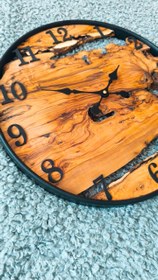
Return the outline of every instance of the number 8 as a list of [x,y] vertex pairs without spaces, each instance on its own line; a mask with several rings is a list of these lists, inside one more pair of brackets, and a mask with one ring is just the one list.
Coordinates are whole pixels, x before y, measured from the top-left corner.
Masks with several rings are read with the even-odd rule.
[[[59,167],[55,167],[54,165],[54,161],[50,159],[47,159],[43,161],[41,165],[42,170],[46,173],[48,174],[48,178],[50,182],[55,183],[56,183],[62,180],[63,176],[63,172]],[[57,179],[53,178],[52,173],[55,172],[59,173],[60,177],[61,178]],[[48,168],[46,167],[45,166],[46,163],[50,163],[51,165],[52,166]]]

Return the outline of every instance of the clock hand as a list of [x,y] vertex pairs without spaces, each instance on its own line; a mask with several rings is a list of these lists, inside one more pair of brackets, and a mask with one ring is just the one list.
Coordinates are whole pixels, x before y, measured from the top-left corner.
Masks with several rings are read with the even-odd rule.
[[119,66],[119,64],[116,69],[111,73],[109,75],[109,79],[110,77],[108,84],[105,89],[102,90],[102,95],[100,95],[104,98],[109,96],[109,87],[113,81],[118,79],[117,73]]
[[93,106],[89,108],[88,113],[88,114],[93,121],[100,121],[114,115],[114,111],[112,111],[106,114],[103,114],[103,113],[100,109],[99,107],[102,100],[104,98],[109,96],[109,90],[108,92],[109,87],[114,80],[117,80],[118,76],[117,77],[117,73],[119,66],[119,64],[116,69],[111,73],[109,75],[110,80],[109,80],[108,84],[104,90],[102,90],[101,97],[99,102],[94,104]]
[[[96,113],[96,109],[97,107],[99,112],[99,107],[102,100],[102,98],[106,98],[108,97],[110,93],[109,92],[109,87],[114,80],[117,80],[118,76],[117,77],[117,72],[120,65],[118,65],[116,69],[111,73],[109,75],[109,79],[110,77],[108,84],[104,89],[97,91],[88,91],[72,89],[68,88],[64,88],[55,90],[56,89],[50,89],[42,87],[40,87],[41,90],[54,91],[66,94],[68,95],[72,93],[77,94],[77,93],[82,94],[84,93],[97,94],[101,96],[100,102],[95,104],[94,103],[95,108],[93,113],[93,115],[95,111]],[[114,92],[110,94],[114,94],[120,95],[125,98],[128,98],[130,95],[130,93],[125,91],[122,91],[118,92]],[[102,112],[100,110],[100,113],[99,114]]]
[[[53,91],[60,92],[68,95],[72,93],[77,94],[84,93],[97,94],[104,98],[108,97],[109,96],[109,92],[108,91],[109,87],[114,80],[117,80],[118,76],[117,78],[117,73],[119,66],[119,64],[116,69],[111,73],[109,75],[110,81],[109,79],[108,85],[104,89],[97,91],[93,92],[91,91],[86,92],[83,90],[79,90],[73,89],[73,90],[69,88],[65,88],[54,90],[50,90]],[[44,90],[48,90],[50,89],[46,89]],[[43,87],[42,89],[44,89]]]
[[109,81],[107,86],[105,87],[107,88],[101,89],[103,90],[96,92],[99,93],[100,93],[101,97],[104,98],[108,97],[110,93],[111,94],[119,95],[125,98],[129,98],[130,96],[130,92],[124,91],[123,90],[119,92],[115,92],[109,93],[109,87],[113,81],[118,79],[117,73],[119,66],[119,64],[116,69],[111,73],[109,75],[110,80]]
[[[72,93],[81,93],[79,94],[83,93],[82,94],[84,93],[97,94],[103,97],[104,98],[108,97],[107,96],[106,88],[103,89],[103,90],[92,92],[93,91],[89,92],[88,90],[88,92],[77,90],[72,90],[69,88],[65,88],[57,90],[47,89],[49,88],[40,87],[40,90],[53,91],[59,92],[69,95]],[[113,94],[119,95],[125,98],[128,98],[130,95],[130,93],[125,91],[122,91],[118,92],[110,93]]]
[[63,93],[68,95],[72,93],[76,94],[79,93],[79,94],[82,93],[99,94],[99,96],[101,91],[94,91],[96,92],[89,91],[91,92],[87,91],[89,92],[86,91],[86,92],[83,90],[74,90],[76,89],[73,90],[69,88],[62,88],[64,89],[53,90],[51,91],[55,91]]

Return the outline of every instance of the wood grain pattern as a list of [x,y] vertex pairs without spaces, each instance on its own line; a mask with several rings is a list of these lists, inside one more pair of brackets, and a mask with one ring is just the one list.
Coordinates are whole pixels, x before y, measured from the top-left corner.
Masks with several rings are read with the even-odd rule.
[[[19,47],[31,46],[39,60],[19,67],[19,60],[12,61],[5,66],[5,71],[0,83],[5,85],[8,95],[15,102],[0,106],[0,121],[2,131],[11,148],[24,163],[43,179],[48,181],[48,175],[41,170],[41,162],[46,159],[52,159],[57,167],[61,168],[64,173],[64,177],[56,186],[70,193],[79,194],[92,185],[93,180],[101,174],[107,176],[119,169],[139,154],[158,134],[158,98],[148,90],[153,86],[157,85],[158,58],[151,55],[148,46],[143,43],[141,49],[136,50],[134,43],[128,40],[125,46],[120,46],[113,44],[106,46],[107,53],[103,54],[100,49],[91,51],[83,51],[70,56],[51,59],[55,54],[54,47],[58,48],[58,53],[70,51],[72,46],[69,41],[56,45],[52,48],[52,39],[48,40],[44,31],[31,37]],[[109,90],[110,94],[108,98],[102,100],[100,107],[104,113],[115,111],[114,115],[100,122],[91,121],[87,110],[101,98],[93,92],[106,88],[109,80],[109,74],[119,66],[118,79],[111,84]],[[73,25],[68,27],[68,33],[81,43],[86,43],[83,39],[86,35],[86,41],[97,39],[98,33],[91,27],[83,26],[79,28]],[[10,138],[7,132],[8,127],[13,124],[20,124],[27,134],[28,141],[24,146],[16,147],[14,139]],[[17,81],[23,83],[28,91],[27,98],[21,101],[13,97],[10,91],[11,84]],[[83,91],[84,93],[67,95],[57,91],[62,88],[69,88]],[[122,90],[130,93],[130,98],[124,98],[118,94]],[[157,187],[151,180],[151,187],[150,191]],[[110,37],[114,31],[104,30]],[[52,52],[43,52],[50,47]],[[86,55],[89,63],[83,60]],[[0,95],[1,104],[4,96]],[[103,199],[98,194],[97,199]],[[29,55],[25,60],[30,61]],[[120,193],[117,198],[124,196]]]
[[[47,51],[51,52],[53,56],[57,55],[61,53],[65,53],[81,45],[95,40],[101,38],[101,35],[94,26],[88,25],[65,25],[61,27],[63,28],[67,30],[67,34],[66,39],[71,39],[63,42],[64,31],[60,27],[52,28],[46,30],[38,33],[32,36],[26,41],[22,43],[19,47],[20,49],[23,48],[27,47],[29,45],[35,54]],[[113,37],[114,35],[114,31],[110,29],[102,27],[99,27],[103,35],[109,37]],[[50,35],[46,32],[51,31],[52,31],[56,38],[61,43],[56,44]]]
[[[148,169],[150,165],[151,165],[151,169],[154,175],[158,170],[158,153],[156,153],[156,154],[150,157],[145,160],[140,164],[134,167],[131,171],[127,173],[121,178],[113,182],[107,186],[107,188],[112,196],[113,200],[122,200],[131,199],[147,195],[148,194],[153,192],[158,191],[158,177],[157,175],[157,180],[154,180],[151,176]],[[107,200],[104,190],[93,196],[93,199],[103,200]],[[151,164],[156,163],[155,169]]]

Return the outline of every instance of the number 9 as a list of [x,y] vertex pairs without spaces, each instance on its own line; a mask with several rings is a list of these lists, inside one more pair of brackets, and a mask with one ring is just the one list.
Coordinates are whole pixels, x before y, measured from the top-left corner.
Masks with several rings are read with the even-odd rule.
[[[19,147],[25,145],[27,141],[27,137],[25,132],[23,128],[19,125],[18,124],[14,124],[10,126],[9,125],[8,131],[7,129],[8,135],[12,138],[16,138],[14,139],[21,137],[22,135],[23,139],[23,142],[17,141],[15,143],[16,146]],[[18,132],[16,132],[18,133],[14,132],[14,128],[17,128],[18,130]]]

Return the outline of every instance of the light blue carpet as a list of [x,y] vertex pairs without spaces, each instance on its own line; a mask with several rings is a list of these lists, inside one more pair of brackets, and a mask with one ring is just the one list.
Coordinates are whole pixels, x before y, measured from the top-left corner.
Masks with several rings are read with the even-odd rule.
[[[158,197],[141,203],[120,208],[104,209],[98,209],[75,205],[47,193],[36,185],[23,174],[18,169],[6,154],[0,144],[0,280],[7,280],[94,280],[158,280]],[[73,19],[90,19],[110,22],[130,29],[149,39],[158,45],[158,0],[114,0],[99,1],[93,0],[69,0],[65,1],[35,0],[1,0],[0,7],[0,47],[1,55],[17,38],[35,27],[58,20]]]

